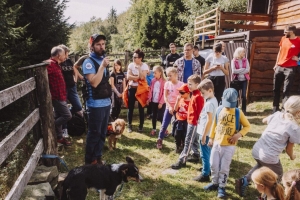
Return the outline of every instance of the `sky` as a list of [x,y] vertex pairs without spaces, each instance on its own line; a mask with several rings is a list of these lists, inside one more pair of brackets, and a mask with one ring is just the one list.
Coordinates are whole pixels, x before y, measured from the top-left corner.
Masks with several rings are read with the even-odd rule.
[[70,23],[81,22],[85,22],[89,21],[94,15],[97,18],[105,19],[107,16],[111,8],[113,7],[117,10],[117,14],[119,14],[127,10],[130,6],[130,0],[70,0],[67,4],[67,8],[64,14],[66,18],[67,17],[71,17],[70,18],[68,22]]

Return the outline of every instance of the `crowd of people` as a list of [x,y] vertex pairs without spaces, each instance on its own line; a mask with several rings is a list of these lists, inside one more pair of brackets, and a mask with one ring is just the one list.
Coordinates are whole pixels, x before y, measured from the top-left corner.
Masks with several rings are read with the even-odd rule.
[[[194,180],[201,182],[210,182],[203,190],[217,190],[220,198],[226,197],[225,189],[229,175],[230,166],[238,141],[249,132],[251,126],[246,116],[246,93],[250,68],[244,48],[238,47],[235,51],[231,63],[225,54],[225,42],[215,42],[213,52],[204,59],[199,53],[198,47],[188,43],[184,45],[183,56],[177,54],[174,42],[169,45],[171,53],[166,57],[166,66],[154,66],[152,71],[144,61],[145,53],[139,49],[135,50],[126,75],[122,69],[122,63],[119,59],[114,61],[111,73],[109,67],[109,60],[105,55],[106,36],[94,33],[89,40],[90,54],[79,59],[74,65],[68,57],[69,49],[64,45],[60,45],[51,49],[51,58],[47,67],[52,101],[55,113],[55,125],[58,143],[69,145],[73,144],[67,138],[66,124],[74,114],[82,116],[83,112],[77,91],[76,80],[84,80],[86,87],[86,104],[88,116],[88,131],[86,141],[85,164],[103,164],[102,157],[109,118],[118,119],[123,102],[127,108],[127,130],[130,134],[133,130],[133,119],[135,104],[138,100],[138,113],[139,119],[138,132],[143,132],[145,117],[152,118],[152,128],[149,134],[157,137],[156,148],[163,149],[163,139],[171,135],[175,138],[175,150],[179,155],[178,159],[170,168],[177,170],[186,166],[186,162],[197,162],[202,159],[202,171]],[[285,34],[280,43],[280,49],[274,70],[274,104],[273,114],[265,118],[262,122],[269,124],[253,147],[252,154],[257,163],[246,175],[236,181],[236,191],[241,197],[245,195],[245,190],[252,181],[264,199],[284,199],[284,191],[279,182],[282,178],[288,199],[300,199],[300,175],[299,170],[294,170],[284,173],[279,156],[285,149],[292,161],[296,158],[293,152],[294,143],[300,144],[300,129],[299,125],[300,113],[300,96],[289,96],[289,92],[300,50],[300,39],[295,36],[295,26],[290,25],[285,28]],[[284,81],[284,100],[281,113],[279,109],[280,87]],[[231,80],[230,87],[226,89],[225,76],[229,76],[229,67],[231,67]],[[172,132],[168,133],[167,127],[172,123]],[[83,76],[77,71],[82,65]],[[72,104],[71,111],[67,105],[67,100]],[[157,130],[157,121],[161,122],[161,126]],[[238,108],[241,99],[241,110]],[[147,106],[147,112],[143,111]]]

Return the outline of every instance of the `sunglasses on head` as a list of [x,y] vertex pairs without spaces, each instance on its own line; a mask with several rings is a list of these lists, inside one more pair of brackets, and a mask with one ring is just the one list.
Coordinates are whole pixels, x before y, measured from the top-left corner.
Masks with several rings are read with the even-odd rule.
[[183,95],[187,92],[184,91],[179,91],[180,94]]

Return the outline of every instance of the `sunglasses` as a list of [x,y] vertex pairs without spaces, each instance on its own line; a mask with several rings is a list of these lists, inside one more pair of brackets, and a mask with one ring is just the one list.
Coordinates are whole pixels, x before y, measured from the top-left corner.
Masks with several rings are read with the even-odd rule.
[[182,95],[183,95],[187,92],[181,91],[178,92]]

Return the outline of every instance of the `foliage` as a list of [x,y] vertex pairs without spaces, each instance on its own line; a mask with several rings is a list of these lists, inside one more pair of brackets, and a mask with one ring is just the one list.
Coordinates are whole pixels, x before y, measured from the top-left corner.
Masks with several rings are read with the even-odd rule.
[[116,9],[115,9],[112,7],[109,13],[107,18],[108,26],[107,28],[109,33],[112,34],[116,34],[118,33],[117,26],[117,13]]
[[248,0],[219,0],[218,4],[221,10],[227,12],[236,12],[243,13],[247,12],[247,4]]

